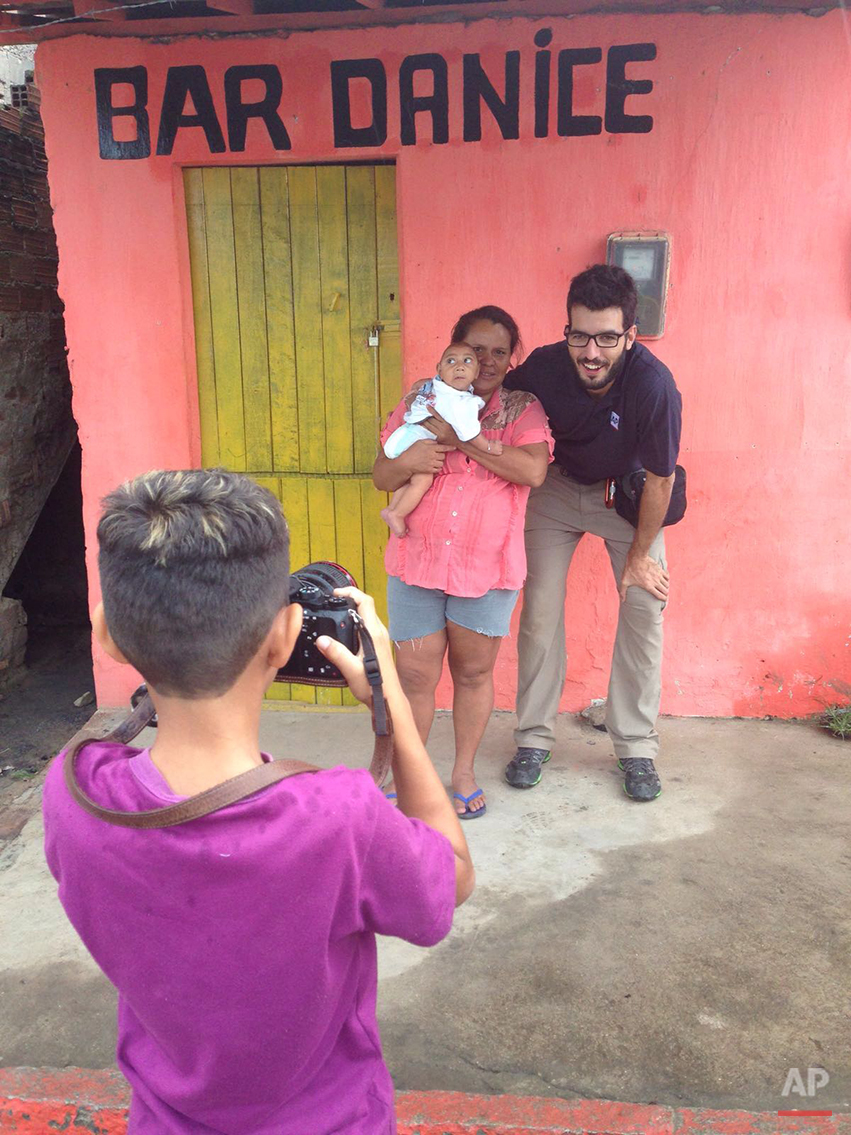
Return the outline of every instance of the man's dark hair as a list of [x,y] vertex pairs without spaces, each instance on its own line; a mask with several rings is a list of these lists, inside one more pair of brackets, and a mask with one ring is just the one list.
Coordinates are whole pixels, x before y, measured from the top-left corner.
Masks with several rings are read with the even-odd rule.
[[624,330],[629,329],[635,322],[638,296],[634,280],[626,271],[616,265],[598,264],[591,266],[571,280],[567,300],[568,321],[573,305],[581,305],[592,311],[600,311],[610,308],[620,308],[623,314]]
[[231,688],[261,644],[278,612],[287,604],[289,581],[289,537],[282,509],[273,494],[243,475],[218,470],[152,471],[122,485],[105,498],[98,528],[99,565],[104,613],[109,631],[118,648],[159,693],[188,699],[221,695]]
[[471,327],[475,323],[482,320],[501,325],[509,333],[511,356],[522,354],[522,344],[518,325],[511,315],[501,308],[494,305],[485,305],[463,314],[456,323],[451,334],[452,343],[466,341]]

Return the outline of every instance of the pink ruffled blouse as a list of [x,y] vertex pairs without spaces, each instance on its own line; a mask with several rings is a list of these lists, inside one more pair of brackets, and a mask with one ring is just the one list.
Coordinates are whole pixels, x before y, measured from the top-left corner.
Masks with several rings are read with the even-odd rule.
[[[524,521],[530,486],[514,485],[458,451],[451,451],[422,501],[406,520],[408,532],[402,539],[391,534],[385,554],[385,570],[406,583],[462,597],[478,597],[493,589],[520,589],[526,576]],[[552,462],[554,443],[542,405],[532,394],[498,387],[480,414],[482,435],[514,447],[546,441]],[[381,444],[402,423],[404,415],[420,384],[416,384],[391,414],[381,434]]]

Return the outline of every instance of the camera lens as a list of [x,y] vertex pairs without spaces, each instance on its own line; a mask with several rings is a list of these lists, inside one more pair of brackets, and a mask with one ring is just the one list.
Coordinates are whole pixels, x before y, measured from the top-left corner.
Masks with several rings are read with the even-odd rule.
[[318,561],[309,564],[295,572],[291,576],[290,596],[291,601],[297,599],[303,588],[309,588],[322,594],[329,595],[336,588],[340,587],[357,586],[355,579],[348,571],[339,565],[329,561]]

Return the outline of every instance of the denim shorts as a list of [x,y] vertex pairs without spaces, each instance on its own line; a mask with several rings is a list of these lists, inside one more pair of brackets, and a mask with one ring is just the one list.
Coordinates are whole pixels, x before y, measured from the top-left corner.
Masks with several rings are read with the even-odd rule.
[[396,643],[422,637],[443,630],[448,621],[488,637],[503,637],[508,633],[512,614],[519,592],[515,590],[493,589],[476,598],[452,596],[439,589],[430,589],[407,584],[397,577],[389,576],[387,592],[390,636]]

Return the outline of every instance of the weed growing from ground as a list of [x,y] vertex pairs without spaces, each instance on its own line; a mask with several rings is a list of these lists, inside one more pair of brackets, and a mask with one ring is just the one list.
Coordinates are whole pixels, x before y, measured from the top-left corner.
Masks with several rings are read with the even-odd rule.
[[851,705],[842,706],[838,705],[828,705],[818,719],[821,726],[829,731],[834,735],[842,739],[851,739]]

